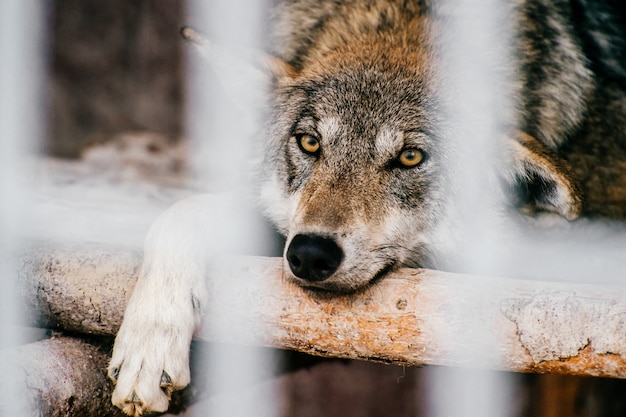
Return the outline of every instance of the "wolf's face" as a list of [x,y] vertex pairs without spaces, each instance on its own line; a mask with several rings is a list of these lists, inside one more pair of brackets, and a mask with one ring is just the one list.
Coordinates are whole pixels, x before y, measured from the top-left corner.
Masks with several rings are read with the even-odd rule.
[[437,226],[443,213],[441,162],[443,158],[437,103],[431,82],[419,67],[408,68],[394,64],[394,57],[385,55],[371,58],[346,59],[345,51],[342,57],[330,56],[312,68],[306,69],[296,77],[280,80],[276,92],[276,116],[271,128],[268,166],[274,170],[268,174],[270,181],[263,191],[270,216],[288,238],[284,256],[286,274],[301,285],[336,291],[351,291],[363,287],[389,270],[401,265],[430,266],[432,260],[427,250],[437,247]]
[[[405,48],[402,41],[395,43],[379,39],[375,42],[352,43],[344,48],[339,48],[299,70],[284,71],[275,83],[272,121],[269,126],[261,198],[267,214],[287,238],[284,255],[285,275],[302,286],[344,292],[360,289],[394,268],[402,266],[438,268],[454,266],[454,252],[457,248],[459,215],[454,203],[454,190],[464,186],[464,179],[455,173],[459,142],[451,141],[452,131],[445,116],[447,98],[436,75],[435,62],[425,48]],[[520,204],[538,210],[555,212],[570,220],[580,215],[582,205],[577,186],[566,164],[537,140],[522,132],[504,131],[501,145],[506,149],[500,177],[510,185],[526,190]]]

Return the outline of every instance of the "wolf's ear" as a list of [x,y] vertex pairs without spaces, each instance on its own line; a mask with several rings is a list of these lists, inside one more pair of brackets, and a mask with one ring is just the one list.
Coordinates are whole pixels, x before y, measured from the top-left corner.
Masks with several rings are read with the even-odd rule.
[[569,220],[574,220],[581,215],[583,205],[581,191],[576,179],[567,163],[535,138],[523,132],[518,132],[516,138],[510,141],[510,147],[512,159],[511,167],[513,171],[509,173],[509,180],[515,188],[520,205],[525,209],[532,212],[539,211],[545,211],[554,212]]
[[268,81],[284,77],[295,77],[298,72],[295,68],[281,58],[266,54],[259,51],[238,51],[238,54],[220,47],[206,38],[201,33],[190,27],[183,27],[180,32],[182,37],[196,47],[200,53],[218,72],[225,70],[232,73],[233,71],[238,74],[254,74],[253,78],[258,80],[260,77],[264,78]]

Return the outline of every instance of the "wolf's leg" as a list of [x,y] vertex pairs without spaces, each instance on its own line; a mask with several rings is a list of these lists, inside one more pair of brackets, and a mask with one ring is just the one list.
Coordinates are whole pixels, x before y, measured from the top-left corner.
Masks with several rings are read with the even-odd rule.
[[122,325],[116,338],[112,359],[109,368],[109,376],[117,383],[112,398],[113,403],[127,414],[138,416],[145,412],[166,411],[171,393],[186,386],[190,382],[189,355],[190,343],[195,329],[199,324],[206,306],[206,281],[211,258],[227,246],[232,234],[237,236],[237,228],[246,221],[236,216],[239,206],[231,196],[201,195],[177,203],[160,216],[150,229],[145,243],[143,263],[139,278],[127,307]]

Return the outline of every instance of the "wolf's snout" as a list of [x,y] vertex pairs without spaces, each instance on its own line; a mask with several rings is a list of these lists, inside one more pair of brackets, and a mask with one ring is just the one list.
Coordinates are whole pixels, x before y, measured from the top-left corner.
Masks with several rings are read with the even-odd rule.
[[333,239],[314,235],[306,235],[298,234],[292,240],[287,251],[286,255],[290,268],[294,275],[302,279],[313,282],[323,281],[329,277],[337,270],[343,259],[343,252]]

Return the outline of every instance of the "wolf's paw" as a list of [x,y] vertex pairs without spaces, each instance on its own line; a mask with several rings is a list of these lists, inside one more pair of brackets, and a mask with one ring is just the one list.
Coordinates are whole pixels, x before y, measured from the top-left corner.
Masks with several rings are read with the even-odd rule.
[[193,323],[178,323],[174,321],[158,320],[153,316],[148,318],[142,315],[127,316],[116,338],[112,359],[109,366],[108,375],[116,384],[112,397],[113,404],[123,410],[126,414],[137,417],[146,413],[167,411],[172,391],[182,389],[190,383],[189,358],[189,350]]

